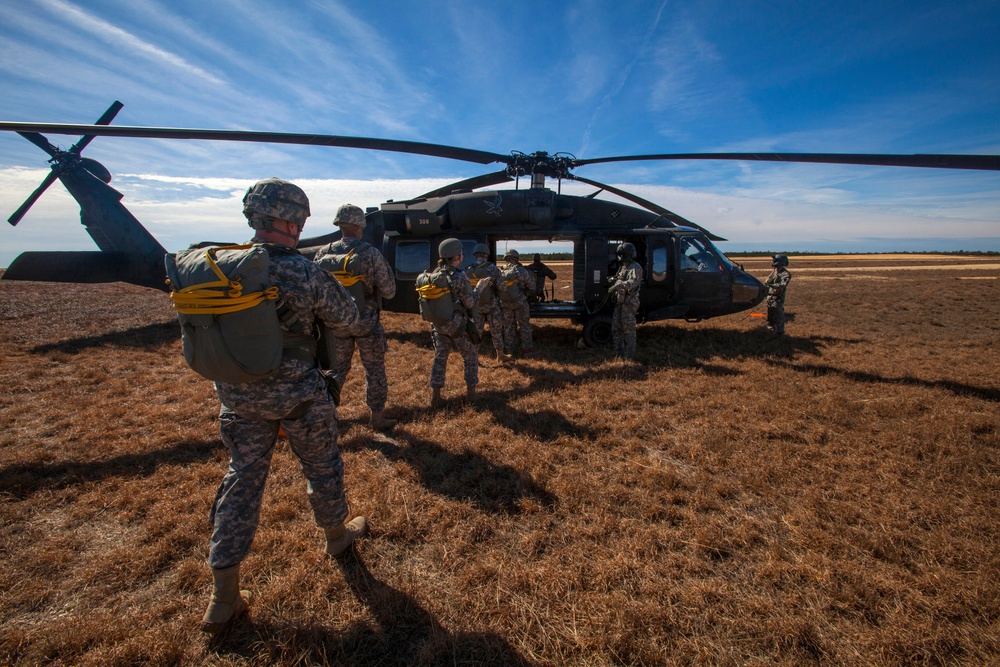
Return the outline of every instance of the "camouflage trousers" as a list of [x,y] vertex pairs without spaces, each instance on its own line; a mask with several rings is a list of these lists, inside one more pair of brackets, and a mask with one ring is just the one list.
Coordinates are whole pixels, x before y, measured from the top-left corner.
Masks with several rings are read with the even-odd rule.
[[366,384],[366,403],[371,412],[381,412],[385,407],[388,395],[388,389],[385,365],[385,355],[387,351],[387,342],[384,329],[380,321],[376,320],[370,332],[362,336],[334,336],[335,361],[331,370],[338,383],[342,387],[351,368],[355,345],[365,372]]
[[464,365],[464,377],[466,385],[478,385],[478,346],[474,344],[465,332],[465,315],[453,317],[452,323],[443,326],[435,325],[432,329],[432,341],[434,346],[435,354],[430,377],[430,387],[439,389],[444,388],[448,358],[453,348],[461,354]]
[[612,318],[612,332],[614,353],[625,358],[631,358],[635,356],[637,347],[636,320],[637,307],[633,305],[620,303],[615,305]]
[[784,335],[784,325],[785,321],[784,312],[784,304],[783,300],[767,298],[767,327],[769,331],[780,335]]
[[344,491],[344,467],[337,441],[337,417],[334,402],[327,400],[313,400],[302,415],[278,420],[267,420],[242,417],[223,405],[220,414],[220,432],[231,457],[229,468],[218,490],[211,509],[210,520],[214,526],[209,549],[209,566],[220,569],[240,563],[249,552],[257,529],[265,484],[279,429],[283,428],[292,451],[299,461],[307,482],[307,494],[317,524],[322,528],[342,525],[350,513]]
[[475,322],[477,330],[481,336],[483,336],[485,324],[489,325],[490,333],[494,350],[498,353],[503,352],[505,347],[504,342],[504,324],[502,312],[499,306],[495,306],[485,314],[477,310],[475,317]]
[[504,343],[507,353],[515,353],[515,345],[519,338],[522,351],[532,349],[532,331],[530,321],[530,314],[528,302],[523,300],[514,303],[506,302],[502,307],[504,326]]

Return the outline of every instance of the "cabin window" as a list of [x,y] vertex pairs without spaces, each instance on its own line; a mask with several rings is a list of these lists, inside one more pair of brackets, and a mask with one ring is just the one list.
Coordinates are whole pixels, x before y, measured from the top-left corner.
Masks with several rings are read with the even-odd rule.
[[682,271],[691,272],[718,272],[722,270],[718,260],[708,248],[700,239],[692,237],[680,239],[680,258]]
[[476,261],[473,252],[474,248],[480,242],[474,239],[461,239],[463,248],[463,259],[462,266],[465,267],[473,265]]
[[395,253],[395,267],[397,278],[413,279],[422,272],[430,268],[430,241],[422,240],[420,241],[401,241],[397,243]]
[[664,282],[668,276],[668,249],[666,243],[661,241],[654,242],[652,253],[652,264],[650,276],[653,282]]

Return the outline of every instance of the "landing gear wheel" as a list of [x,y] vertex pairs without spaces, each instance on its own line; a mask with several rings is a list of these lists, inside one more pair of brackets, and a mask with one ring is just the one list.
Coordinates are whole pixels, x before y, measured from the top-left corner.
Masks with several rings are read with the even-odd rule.
[[613,338],[612,335],[612,318],[607,315],[597,315],[588,319],[584,325],[583,332],[583,339],[586,346],[590,348],[606,348],[611,346]]

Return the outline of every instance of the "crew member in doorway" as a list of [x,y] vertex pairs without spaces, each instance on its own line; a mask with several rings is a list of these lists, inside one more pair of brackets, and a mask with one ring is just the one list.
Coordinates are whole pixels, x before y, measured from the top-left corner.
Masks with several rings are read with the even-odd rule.
[[544,301],[546,297],[545,290],[545,284],[546,278],[553,281],[557,278],[557,274],[549,267],[541,261],[540,254],[534,254],[532,263],[527,268],[532,273],[535,280],[535,288],[530,300],[535,303]]

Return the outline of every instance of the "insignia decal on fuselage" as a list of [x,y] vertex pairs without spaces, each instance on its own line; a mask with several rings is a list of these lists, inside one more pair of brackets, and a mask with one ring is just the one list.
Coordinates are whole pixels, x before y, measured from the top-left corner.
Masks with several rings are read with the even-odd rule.
[[502,215],[502,199],[501,194],[497,192],[495,200],[492,202],[485,202],[487,209],[487,214],[492,215],[498,218]]

